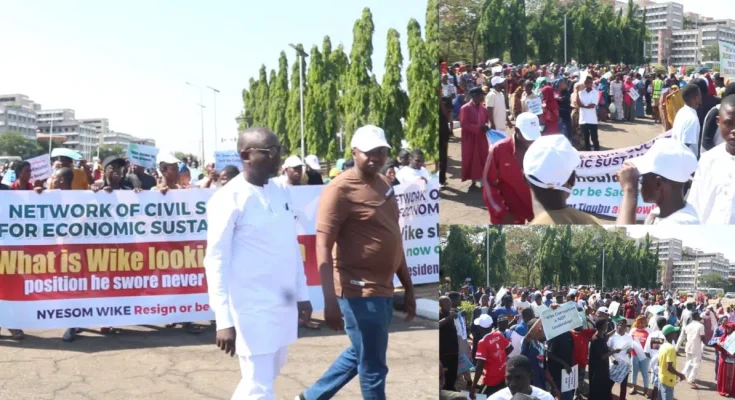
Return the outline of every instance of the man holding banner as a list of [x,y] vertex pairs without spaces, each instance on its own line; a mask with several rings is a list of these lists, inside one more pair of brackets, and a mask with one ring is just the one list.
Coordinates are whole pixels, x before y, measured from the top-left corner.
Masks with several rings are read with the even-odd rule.
[[271,180],[278,173],[281,147],[275,134],[263,128],[251,128],[240,134],[238,141],[238,151],[243,163],[243,173],[214,194],[207,206],[207,249],[204,261],[211,307],[215,314],[217,327],[216,345],[227,354],[239,356],[242,378],[232,399],[275,399],[274,382],[286,360],[288,345],[297,340],[298,313],[310,318],[311,310],[300,248],[298,243],[293,206],[286,191]]
[[324,188],[318,207],[316,229],[316,252],[324,298],[326,323],[333,330],[345,330],[351,343],[319,380],[298,397],[309,400],[330,398],[358,374],[363,398],[378,400],[385,400],[385,386],[388,369],[386,358],[390,323],[393,313],[394,277],[397,275],[405,291],[404,304],[407,321],[411,321],[417,312],[411,277],[406,261],[399,223],[399,207],[391,181],[379,173],[388,158],[389,147],[382,128],[370,125],[358,129],[352,138],[351,145],[356,166],[340,174]]

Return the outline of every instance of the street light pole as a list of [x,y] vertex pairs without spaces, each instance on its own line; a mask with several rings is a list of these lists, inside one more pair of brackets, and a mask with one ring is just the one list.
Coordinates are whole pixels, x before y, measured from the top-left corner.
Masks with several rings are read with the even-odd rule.
[[53,130],[53,117],[50,122],[49,140],[49,156],[51,156],[52,148]]
[[200,164],[204,164],[204,151],[205,153],[204,144],[204,125],[203,118],[205,105],[204,107],[203,102],[203,95],[201,87],[191,83],[187,81],[186,84],[195,88],[199,89],[200,97],[200,101],[197,105],[201,107],[200,120],[201,118],[201,143]]
[[206,86],[213,91],[214,113],[214,130],[215,146],[215,150],[217,150],[218,143],[217,124],[217,116],[216,101],[216,97],[217,93],[220,93],[220,91],[210,86]]
[[565,12],[564,19],[564,61],[565,67],[567,64],[567,15]]
[[305,59],[308,55],[301,49],[292,44],[288,45],[297,51],[297,60],[299,63],[300,85],[300,119],[301,141],[301,159],[303,160],[305,157],[305,149],[304,126],[304,111],[303,88],[303,82],[304,78],[303,73],[303,66]]

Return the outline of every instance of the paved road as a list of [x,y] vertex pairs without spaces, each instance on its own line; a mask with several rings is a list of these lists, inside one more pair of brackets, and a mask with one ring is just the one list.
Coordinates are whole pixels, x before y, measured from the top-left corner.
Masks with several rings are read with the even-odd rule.
[[[449,158],[447,177],[447,187],[441,191],[440,208],[440,224],[489,224],[489,216],[482,199],[482,194],[479,190],[468,194],[469,181],[461,182],[460,178],[461,166],[461,160],[460,129],[456,129],[450,141],[448,154]],[[626,147],[640,144],[662,133],[661,124],[654,124],[651,118],[638,119],[633,123],[602,123],[599,127],[600,144],[603,150]]]
[[[227,358],[213,345],[214,333],[212,328],[199,335],[188,334],[178,329],[169,329],[158,326],[126,327],[114,335],[103,336],[93,331],[85,332],[75,343],[62,343],[60,330],[27,331],[28,337],[20,343],[8,340],[6,330],[0,342],[0,399],[29,400],[132,399],[136,400],[155,399],[229,399],[239,380],[239,367],[236,359]],[[403,322],[403,313],[396,313],[391,328],[388,362],[390,369],[386,393],[389,399],[437,399],[438,340],[437,323],[419,319],[409,323]],[[319,331],[300,331],[300,340],[290,347],[287,363],[276,383],[277,398],[290,400],[318,378],[349,343],[345,334],[335,334],[324,327]],[[344,388],[336,398],[349,399],[360,398],[359,384],[356,378]],[[316,314],[317,323],[323,320],[322,315]]]

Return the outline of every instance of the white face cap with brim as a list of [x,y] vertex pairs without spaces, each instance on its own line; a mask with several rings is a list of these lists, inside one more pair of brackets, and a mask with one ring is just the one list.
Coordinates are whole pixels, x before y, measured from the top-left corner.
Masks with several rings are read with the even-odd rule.
[[386,139],[384,130],[382,128],[372,125],[366,125],[356,130],[351,140],[351,148],[357,149],[363,153],[372,151],[377,148],[385,148],[389,149],[391,148]]
[[678,140],[670,138],[662,138],[657,140],[645,154],[627,161],[636,167],[641,175],[652,173],[658,175],[675,182],[684,183],[690,180],[692,175],[696,171],[698,164],[696,157],[691,150]]
[[523,162],[523,172],[529,182],[538,188],[560,190],[571,194],[571,190],[565,186],[572,174],[580,163],[582,158],[566,137],[560,134],[543,136],[533,142],[526,152]]

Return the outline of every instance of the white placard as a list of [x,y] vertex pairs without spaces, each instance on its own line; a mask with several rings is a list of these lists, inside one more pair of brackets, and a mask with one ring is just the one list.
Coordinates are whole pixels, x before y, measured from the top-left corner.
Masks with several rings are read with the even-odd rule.
[[226,167],[231,165],[237,167],[239,171],[242,171],[242,162],[238,153],[237,150],[222,150],[218,151],[215,151],[215,167],[217,171],[222,171],[222,169]]
[[127,157],[130,163],[130,164],[139,166],[146,168],[153,169],[157,167],[157,157],[159,149],[153,146],[142,145],[129,142],[127,150]]
[[34,183],[38,180],[44,180],[48,179],[51,175],[51,163],[49,154],[45,154],[40,156],[31,158],[25,161],[30,162],[31,168],[31,177],[30,181],[32,185]]
[[638,73],[643,77],[645,74],[645,68],[639,68]]
[[636,89],[635,87],[628,91],[628,93],[631,98],[631,100],[635,102],[640,96],[640,95],[637,88]]
[[615,301],[611,302],[609,309],[609,313],[610,317],[613,317],[617,315],[620,305],[620,303],[618,302],[613,302]]
[[547,310],[541,313],[542,324],[547,341],[552,339],[564,333],[576,328],[581,327],[583,323],[578,312],[576,303],[572,302],[567,302],[556,308]]
[[562,393],[572,391],[578,388],[578,366],[574,365],[571,369],[571,373],[567,373],[565,369],[562,370],[562,384],[561,391]]
[[719,42],[720,68],[720,72],[722,76],[726,77],[731,78],[735,77],[735,45],[721,41]]
[[530,112],[536,115],[540,115],[543,114],[542,101],[540,97],[535,97],[526,100],[529,111]]

